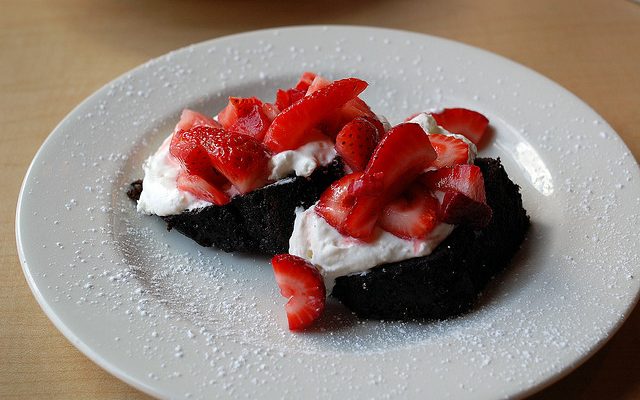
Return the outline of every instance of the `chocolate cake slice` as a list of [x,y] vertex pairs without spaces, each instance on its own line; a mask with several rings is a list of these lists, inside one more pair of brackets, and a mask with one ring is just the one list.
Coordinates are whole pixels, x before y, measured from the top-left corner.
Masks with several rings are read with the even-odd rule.
[[367,272],[337,278],[332,295],[361,318],[388,319],[444,319],[467,311],[492,277],[505,268],[522,243],[529,225],[529,219],[523,207],[519,189],[508,177],[499,159],[479,158],[474,162],[481,168],[484,178],[487,202],[494,212],[489,225],[481,230],[460,226],[428,256],[380,265]]
[[[271,255],[287,252],[295,218],[295,208],[299,207],[308,208],[316,202],[324,190],[334,181],[340,178],[344,173],[343,162],[337,158],[328,165],[317,169],[308,178],[295,176],[287,178],[244,195],[234,197],[230,203],[222,206],[213,205],[204,208],[163,217],[169,230],[175,229],[205,247],[214,246],[226,252],[242,252]],[[138,181],[131,184],[128,194],[130,198],[138,201],[143,183]]]

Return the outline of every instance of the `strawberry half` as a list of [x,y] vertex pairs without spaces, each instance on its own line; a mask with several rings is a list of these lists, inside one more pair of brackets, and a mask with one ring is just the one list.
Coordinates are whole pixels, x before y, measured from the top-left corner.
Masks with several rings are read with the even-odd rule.
[[320,317],[325,307],[326,291],[323,279],[318,270],[310,263],[299,257],[288,254],[280,254],[273,257],[271,261],[276,281],[280,289],[281,295],[289,300],[285,306],[290,330],[300,330],[309,326]]
[[440,134],[430,134],[429,138],[432,145],[437,154],[437,157],[432,166],[436,168],[451,167],[458,164],[466,164],[469,160],[469,146],[464,141],[451,136]]
[[475,111],[462,108],[446,108],[440,112],[431,114],[438,124],[450,132],[460,134],[466,137],[472,142],[477,145],[481,140],[486,130],[489,123],[488,119],[483,115]]
[[371,235],[382,208],[392,200],[399,196],[436,158],[436,153],[431,145],[429,138],[419,125],[411,123],[403,123],[392,128],[382,139],[375,150],[362,177],[358,180],[355,191],[355,203],[344,222],[343,229],[350,236],[366,240]]
[[283,111],[274,119],[267,132],[264,141],[267,147],[275,153],[286,150],[295,149],[309,142],[309,138],[305,133],[325,118],[329,116],[350,100],[354,98],[366,88],[367,82],[354,78],[339,80],[303,98]]
[[344,161],[354,172],[359,171],[363,171],[366,167],[370,157],[377,144],[378,138],[378,129],[368,120],[359,116],[345,125],[340,131],[336,137],[335,149]]
[[197,127],[190,130],[200,137],[202,146],[207,152],[211,165],[229,180],[240,193],[244,194],[262,186],[267,182],[269,172],[268,167],[270,156],[268,149],[258,140],[251,136],[219,129],[204,127]]
[[419,183],[414,183],[411,187],[384,207],[378,221],[380,227],[396,236],[406,239],[423,239],[438,223],[438,213],[440,205],[436,197],[425,187]]
[[355,200],[355,196],[353,195],[355,182],[362,177],[362,172],[356,172],[344,176],[340,179],[332,183],[322,194],[315,208],[315,212],[326,220],[332,226],[340,232],[344,234],[342,227],[343,223],[354,204]]
[[422,182],[431,190],[442,191],[444,195],[440,210],[440,219],[444,222],[454,224],[468,224],[480,229],[485,226],[491,221],[492,210],[486,203],[486,196],[482,172],[478,166],[466,164],[462,164],[451,168],[444,168],[426,173],[421,178]]
[[180,120],[176,126],[174,132],[177,132],[181,130],[187,131],[195,126],[200,126],[221,127],[219,123],[212,118],[192,110],[188,109],[184,109],[181,114]]

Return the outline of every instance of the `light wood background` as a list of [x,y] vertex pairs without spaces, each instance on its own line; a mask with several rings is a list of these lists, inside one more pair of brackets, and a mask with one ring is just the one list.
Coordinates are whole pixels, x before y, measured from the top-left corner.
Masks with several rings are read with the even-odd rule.
[[[0,399],[43,398],[141,399],[148,397],[106,373],[74,348],[51,324],[30,293],[17,257],[14,235],[15,206],[20,185],[32,157],[54,126],[78,103],[108,81],[143,62],[185,45],[241,31],[285,25],[318,24],[350,24],[380,26],[422,32],[457,40],[503,55],[542,73],[572,91],[599,112],[623,138],[636,158],[640,159],[640,5],[629,0],[488,0],[484,1],[370,0],[295,1],[296,5],[281,1],[243,0],[194,1],[108,0],[0,1],[0,188],[0,258]],[[537,399],[640,399],[640,312],[638,308],[606,346],[570,375],[533,397]]]

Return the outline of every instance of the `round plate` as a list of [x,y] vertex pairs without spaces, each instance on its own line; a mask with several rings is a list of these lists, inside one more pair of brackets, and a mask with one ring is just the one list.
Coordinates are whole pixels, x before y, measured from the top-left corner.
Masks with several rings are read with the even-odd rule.
[[[41,306],[62,333],[87,356],[113,374],[147,393],[164,398],[260,397],[273,398],[341,397],[352,398],[393,397],[476,399],[514,397],[532,393],[572,370],[600,347],[620,325],[637,300],[640,280],[638,249],[639,172],[634,158],[610,126],[584,103],[553,82],[509,60],[466,45],[415,33],[359,27],[297,27],[251,32],[197,44],[155,59],[111,82],[82,103],[56,127],[37,154],[25,178],[18,205],[16,226],[19,252],[26,277]],[[511,178],[521,186],[524,203],[533,223],[527,239],[509,271],[496,279],[473,312],[443,322],[398,322],[360,321],[333,302],[319,327],[299,334],[287,330],[283,305],[267,259],[203,249],[176,232],[167,232],[161,219],[137,214],[125,192],[129,182],[142,177],[141,165],[168,134],[185,106],[213,114],[222,107],[230,95],[272,99],[276,88],[291,86],[306,69],[334,78],[357,76],[371,84],[362,97],[378,112],[396,123],[416,111],[446,106],[462,106],[483,112],[491,121],[493,136],[481,155],[500,156]]]

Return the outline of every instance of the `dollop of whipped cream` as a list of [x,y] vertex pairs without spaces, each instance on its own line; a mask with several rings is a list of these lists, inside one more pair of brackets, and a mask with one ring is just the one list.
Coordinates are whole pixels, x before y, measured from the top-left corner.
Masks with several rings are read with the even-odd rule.
[[[205,207],[213,204],[199,199],[187,192],[178,189],[176,180],[181,168],[180,163],[170,155],[169,148],[172,134],[163,143],[157,151],[144,162],[143,167],[144,172],[143,189],[137,205],[137,210],[142,213],[163,216],[178,214],[186,210],[191,210]],[[294,173],[298,176],[309,177],[317,167],[328,165],[337,155],[332,141],[328,140],[308,143],[295,150],[284,151],[276,154],[272,157],[269,163],[270,172],[269,179],[277,181]]]
[[306,210],[297,209],[293,232],[289,242],[289,253],[303,258],[318,266],[324,278],[328,294],[331,290],[337,277],[365,271],[377,265],[428,255],[450,234],[455,226],[442,223],[438,225],[423,239],[406,240],[398,237],[377,227],[374,233],[374,241],[365,242],[343,235],[316,213],[315,205]]
[[[374,241],[365,242],[343,235],[316,213],[315,205],[306,210],[297,209],[293,232],[289,242],[289,253],[304,258],[317,266],[324,278],[327,294],[331,292],[337,277],[343,276],[355,273],[362,273],[378,265],[429,255],[453,230],[455,225],[439,223],[425,238],[408,240],[400,238],[377,227],[374,233]],[[468,163],[473,163],[477,154],[477,147],[465,137],[448,131],[441,127],[429,113],[420,113],[407,122],[419,124],[425,132],[448,135],[464,141],[469,146]]]
[[317,141],[308,143],[295,150],[289,150],[283,151],[274,155],[269,162],[269,166],[271,170],[269,180],[278,180],[286,177],[294,171],[296,176],[309,177],[317,167],[327,165],[336,157],[336,153],[333,141],[327,140],[325,141]]
[[137,206],[137,211],[147,214],[154,214],[160,216],[164,216],[176,214],[182,211],[205,207],[211,204],[211,203],[199,199],[187,192],[178,189],[176,180],[181,168],[179,162],[170,155],[169,150],[170,141],[172,136],[169,136],[162,144],[155,154],[151,156],[144,162],[143,167],[144,172],[143,187]]

